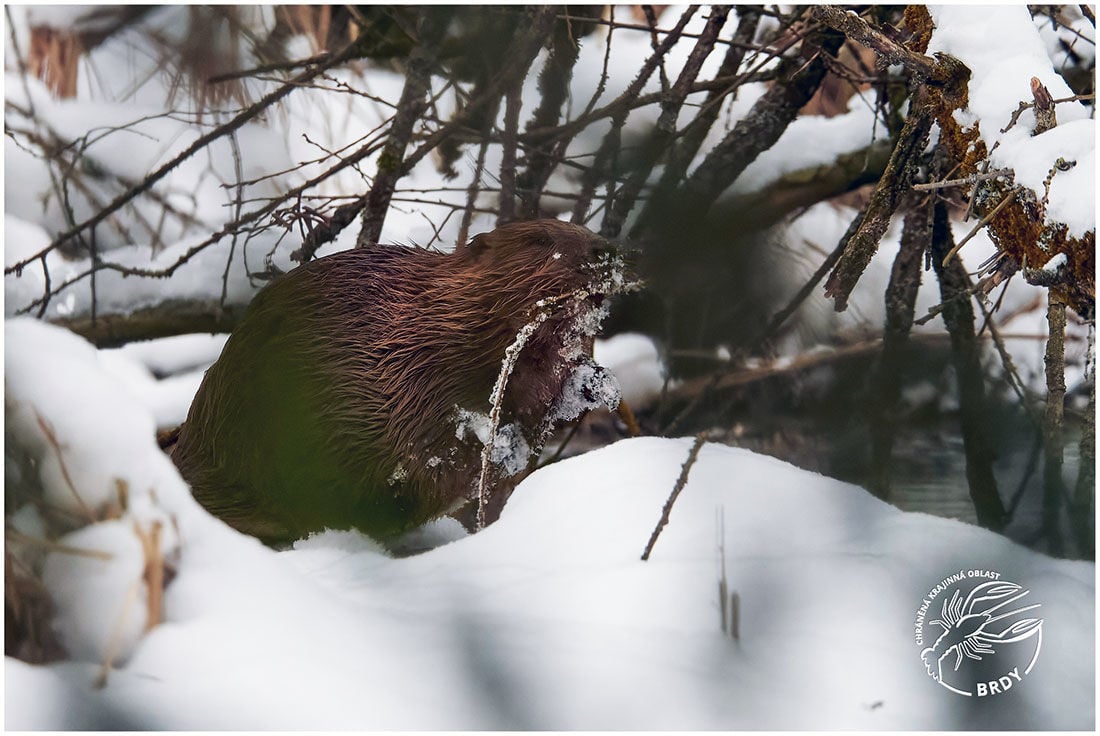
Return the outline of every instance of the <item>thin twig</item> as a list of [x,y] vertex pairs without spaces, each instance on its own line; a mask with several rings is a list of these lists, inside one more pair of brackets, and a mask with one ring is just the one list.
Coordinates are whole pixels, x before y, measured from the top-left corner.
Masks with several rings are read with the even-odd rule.
[[149,189],[184,161],[216,140],[237,130],[269,107],[294,91],[300,84],[353,57],[357,50],[357,43],[351,42],[339,53],[332,56],[327,62],[305,71],[258,101],[224,124],[199,137],[189,147],[143,179],[135,186],[120,195],[94,215],[61,233],[49,244],[34,254],[5,268],[5,275],[16,272],[67,242],[87,229],[95,227],[135,198]]
[[482,178],[484,174],[486,157],[489,145],[487,140],[483,140],[479,147],[473,175],[467,190],[466,202],[455,243],[466,243],[468,239],[469,228],[476,209],[477,199],[481,189]]
[[772,338],[801,305],[814,291],[819,283],[833,267],[844,251],[850,238],[854,234],[863,218],[864,213],[860,212],[849,225],[849,229],[834,248],[807,281],[783,308],[776,312],[752,343],[753,348],[759,348]]
[[538,467],[543,467],[551,464],[560,459],[566,448],[575,436],[588,415],[585,413],[573,423],[573,425],[551,457],[544,462],[539,463]]
[[521,84],[517,83],[508,92],[505,99],[505,107],[502,155],[500,167],[500,191],[498,225],[508,223],[515,218],[516,191],[517,138],[520,112],[522,101],[521,97],[522,89]]
[[536,330],[561,306],[568,303],[579,303],[592,296],[588,288],[582,287],[560,296],[537,301],[531,316],[517,333],[511,344],[506,348],[500,371],[490,396],[489,430],[481,455],[481,466],[476,490],[478,502],[477,515],[477,528],[481,529],[486,525],[489,487],[489,472],[493,450],[496,443],[502,411],[504,394],[516,363],[520,354]]
[[633,412],[628,403],[624,400],[620,400],[616,413],[623,422],[630,437],[636,437],[641,436],[642,431]]
[[325,62],[332,55],[327,51],[323,51],[318,55],[304,59],[276,62],[247,69],[229,72],[210,77],[205,81],[209,84],[216,84],[276,71],[288,71]]
[[640,560],[647,561],[662,530],[668,523],[671,510],[674,503],[686,485],[690,471],[696,461],[700,451],[707,440],[707,432],[700,432],[696,437],[687,459],[683,465],[678,479],[669,496],[662,510],[661,516],[656,527],[653,531],[642,555]]
[[[746,75],[737,76],[746,52],[744,45],[730,45],[716,75],[716,79],[729,78],[735,80],[722,87],[709,90],[705,101],[693,120],[686,126],[676,147],[669,152],[658,190],[669,190],[683,178],[718,117],[721,109],[720,104],[728,97],[736,95],[741,83],[740,79]],[[761,15],[758,9],[751,6],[741,6],[737,9],[739,20],[734,36],[734,40],[751,41],[759,24]]]
[[1013,170],[1008,168],[998,169],[984,173],[979,173],[966,177],[935,182],[916,184],[912,185],[911,189],[919,191],[926,191],[974,184],[978,182],[1013,175]]
[[[718,144],[713,147],[704,159],[683,183],[682,202],[693,212],[707,210],[762,152],[772,147],[819,88],[827,70],[823,56],[834,54],[844,42],[844,35],[820,26],[804,43],[811,43],[823,53],[799,71],[803,65],[798,59],[786,58],[779,64],[778,75],[783,82],[772,87],[757,100],[749,111]],[[661,217],[652,204],[649,208],[651,218]]]
[[99,674],[94,683],[96,689],[101,689],[106,686],[110,673],[123,645],[123,638],[125,631],[125,624],[129,616],[130,610],[136,601],[142,580],[140,578],[133,581],[127,589],[122,605],[108,641],[103,661],[101,665]]
[[[700,6],[692,5],[684,10],[674,28],[646,59],[638,73],[624,92],[612,103],[603,109],[614,107],[615,111],[611,118],[611,128],[604,137],[592,166],[582,180],[581,195],[574,205],[572,221],[576,223],[584,223],[587,219],[589,207],[595,190],[602,179],[607,179],[609,187],[613,186],[615,171],[606,172],[609,162],[620,150],[621,135],[630,107],[630,102],[638,96],[662,59],[679,39],[682,32]],[[576,120],[566,127],[578,124]]]
[[603,237],[613,238],[618,236],[629,212],[634,208],[639,194],[649,178],[660,157],[670,145],[676,136],[676,123],[688,95],[691,85],[695,82],[705,60],[710,54],[731,10],[730,6],[712,5],[703,33],[691,51],[675,83],[670,89],[664,83],[662,88],[667,90],[661,105],[661,112],[646,144],[642,147],[639,160],[617,196],[613,206],[607,209],[600,232]]
[[991,212],[987,215],[963,238],[947,253],[943,260],[943,264],[946,265],[954,258],[961,248],[975,236],[983,228],[991,222],[1000,211],[1015,199],[1018,190],[1012,189],[998,204]]
[[163,597],[165,581],[165,561],[161,549],[161,536],[163,525],[161,521],[155,519],[147,532],[135,521],[134,531],[142,545],[144,561],[143,578],[146,584],[147,604],[147,613],[145,631],[148,632],[161,622],[163,617]]

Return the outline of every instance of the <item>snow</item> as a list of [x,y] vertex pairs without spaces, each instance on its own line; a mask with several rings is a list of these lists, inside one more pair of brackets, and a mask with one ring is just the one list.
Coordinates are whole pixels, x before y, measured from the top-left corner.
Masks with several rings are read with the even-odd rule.
[[118,354],[143,365],[155,374],[166,375],[198,367],[206,368],[215,361],[220,354],[228,337],[226,334],[187,334],[157,339],[131,342],[115,350]]
[[562,392],[550,413],[550,418],[554,423],[570,421],[595,408],[607,408],[613,410],[619,406],[622,395],[622,391],[614,374],[605,367],[586,361],[572,371],[563,386]]
[[[873,100],[860,93],[850,99],[848,112],[834,117],[804,116],[798,117],[788,126],[774,146],[761,154],[732,185],[731,190],[736,193],[747,193],[760,190],[786,175],[801,170],[831,164],[838,156],[865,148],[874,141],[889,139],[889,132],[877,117]],[[812,140],[814,145],[807,145],[807,140]]]
[[[156,485],[166,465],[171,472],[171,464],[163,457],[159,462],[137,463],[136,448],[155,450],[153,418],[134,399],[127,384],[109,373],[94,348],[64,330],[24,318],[5,322],[5,348],[6,430],[40,457],[38,467],[48,503],[78,515],[116,500],[116,477],[126,480],[132,488],[142,489]],[[76,493],[65,479],[66,475],[78,480]],[[101,438],[99,442],[88,444],[87,437]],[[63,386],[73,386],[73,393],[58,389]]]
[[[61,547],[95,552],[91,555],[59,549],[50,550],[43,564],[43,580],[57,609],[55,625],[62,643],[76,658],[97,661],[113,658],[124,661],[140,638],[146,623],[142,576],[145,566],[144,550],[139,535],[160,526],[160,555],[172,555],[178,544],[169,515],[160,505],[161,500],[184,499],[192,503],[186,486],[155,442],[153,416],[109,366],[110,359],[67,331],[26,318],[6,321],[5,334],[6,465],[19,467],[6,481],[6,494],[13,504],[23,502],[20,491],[40,487],[45,506],[83,520],[87,524],[59,538]],[[23,521],[19,531],[33,536],[41,523],[24,507],[16,516]]]
[[622,394],[622,400],[632,407],[642,406],[655,399],[662,389],[664,381],[663,368],[660,362],[657,346],[648,336],[637,333],[621,333],[605,339],[597,339],[594,344],[593,356],[596,363],[605,367],[617,378]]
[[1013,168],[1016,182],[1036,192],[1036,200],[1043,199],[1044,181],[1059,158],[1078,163],[1070,172],[1056,174],[1052,180],[1046,222],[1066,224],[1071,237],[1081,237],[1095,227],[1095,121],[1090,119],[1088,108],[1077,102],[1057,104],[1058,127],[1033,137],[1035,114],[1029,108],[1007,132],[1002,133],[1021,101],[1031,102],[1030,80],[1035,76],[1046,86],[1054,100],[1072,97],[1074,93],[1053,67],[1046,47],[1026,6],[983,6],[949,5],[930,9],[936,25],[927,53],[945,52],[959,58],[971,71],[968,108],[980,125],[993,168]]
[[60,542],[67,547],[110,555],[108,559],[60,551],[51,552],[45,561],[42,579],[57,610],[53,625],[61,633],[61,643],[74,660],[101,662],[119,652],[124,656],[134,649],[144,632],[147,621],[146,608],[143,604],[148,594],[143,580],[144,558],[141,542],[127,521],[115,520],[89,525],[61,538]]
[[[690,449],[691,439],[644,438],[627,441],[537,470],[518,487],[497,523],[470,537],[445,520],[406,538],[406,549],[434,549],[398,558],[356,532],[327,531],[280,552],[268,549],[205,514],[151,440],[152,419],[90,346],[64,331],[27,320],[8,322],[6,403],[21,412],[33,403],[54,426],[79,484],[95,470],[76,457],[100,458],[136,490],[143,475],[156,486],[156,509],[179,528],[174,580],[166,588],[163,622],[138,639],[141,605],[128,617],[117,663],[104,688],[96,690],[108,630],[114,632],[140,560],[126,526],[152,513],[151,494],[123,520],[99,522],[63,541],[116,554],[111,563],[54,552],[46,582],[63,605],[57,624],[75,660],[41,667],[5,659],[6,727],[12,729],[807,729],[1091,729],[1094,716],[1094,564],[1051,559],[969,524],[899,511],[859,489],[747,451],[705,444],[648,562],[638,559]],[[948,574],[970,567],[994,570],[1030,589],[1046,620],[1041,657],[1013,695],[966,702],[927,678],[913,639],[913,617],[925,593]],[[741,597],[740,638],[736,642],[720,632],[717,593],[720,545],[730,588]],[[19,442],[41,441],[23,420],[13,425]],[[724,539],[716,538],[717,517],[724,521]],[[58,484],[43,466],[43,482]]]
[[1051,258],[1042,268],[1042,270],[1049,272],[1053,274],[1060,268],[1064,267],[1067,261],[1067,257],[1065,253],[1059,253]]
[[509,424],[500,427],[496,433],[489,456],[490,462],[501,468],[506,476],[513,476],[523,471],[526,467],[532,452],[520,428],[514,424]]

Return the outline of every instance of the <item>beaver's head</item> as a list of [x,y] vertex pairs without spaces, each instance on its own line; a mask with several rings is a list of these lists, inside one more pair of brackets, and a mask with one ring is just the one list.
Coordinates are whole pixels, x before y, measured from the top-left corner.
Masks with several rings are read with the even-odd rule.
[[476,272],[482,282],[493,290],[518,298],[531,308],[543,300],[552,306],[555,301],[573,296],[598,306],[605,297],[630,289],[633,285],[625,275],[626,265],[617,248],[606,240],[582,226],[555,220],[544,219],[506,224],[490,232],[479,234],[454,251],[468,270]]

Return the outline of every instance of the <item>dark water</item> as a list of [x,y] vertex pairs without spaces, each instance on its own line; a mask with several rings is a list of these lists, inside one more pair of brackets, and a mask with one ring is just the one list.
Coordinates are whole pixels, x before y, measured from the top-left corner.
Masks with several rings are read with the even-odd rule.
[[[926,437],[904,437],[895,447],[894,481],[892,503],[905,510],[922,512],[976,524],[977,520],[966,482],[966,463],[961,435],[937,433]],[[1042,526],[1043,468],[1041,453],[1036,462],[1032,458],[1032,442],[1018,435],[1015,442],[1003,443],[993,467],[1000,495],[1011,516],[1006,532],[1009,537],[1029,546],[1043,547],[1039,538]],[[1066,433],[1063,460],[1063,479],[1070,494],[1075,485],[1080,461],[1079,432],[1071,428]],[[1068,523],[1068,514],[1064,512],[1063,526]]]
[[[769,400],[767,407],[742,405],[732,412],[727,409],[676,433],[683,436],[708,428],[716,441],[772,456],[811,471],[869,488],[872,476],[871,433],[862,408],[848,402],[809,412]],[[978,523],[967,480],[965,450],[957,413],[938,410],[911,413],[900,421],[892,451],[890,502],[905,511],[921,512],[974,524]],[[1044,496],[1043,461],[1037,427],[1016,404],[993,401],[990,407],[987,426],[995,455],[993,470],[999,495],[1010,518],[1003,532],[1011,539],[1038,551],[1053,552],[1044,536]],[[1064,433],[1062,474],[1066,495],[1058,518],[1061,542],[1059,556],[1080,557],[1068,505],[1076,485],[1080,455],[1080,426],[1068,415]],[[622,438],[622,427],[613,427],[610,417],[599,420],[592,417],[571,444],[566,456],[601,446]]]

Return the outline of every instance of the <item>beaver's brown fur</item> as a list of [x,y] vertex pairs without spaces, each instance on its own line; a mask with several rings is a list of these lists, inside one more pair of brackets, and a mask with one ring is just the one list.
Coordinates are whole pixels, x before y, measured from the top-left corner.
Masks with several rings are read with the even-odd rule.
[[[449,254],[387,244],[341,252],[301,266],[272,283],[259,294],[200,385],[172,457],[202,504],[235,527],[271,542],[289,540],[319,529],[356,527],[376,537],[390,536],[454,509],[475,494],[483,446],[470,425],[470,414],[489,414],[490,395],[507,349],[539,303],[593,285],[593,294],[615,291],[607,278],[613,270],[606,243],[585,228],[552,220],[510,224],[476,237]],[[519,355],[502,401],[501,435],[518,441],[520,460],[498,451],[489,476],[496,506],[525,472],[526,461],[542,445],[567,382],[575,390],[578,376],[590,370],[591,301],[565,300],[534,333]]]

